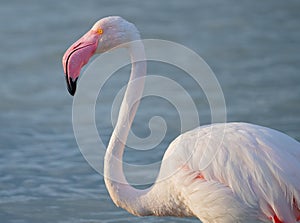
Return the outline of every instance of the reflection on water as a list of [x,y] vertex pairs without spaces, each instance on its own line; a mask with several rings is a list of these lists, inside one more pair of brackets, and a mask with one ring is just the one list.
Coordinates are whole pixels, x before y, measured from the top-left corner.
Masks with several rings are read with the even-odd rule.
[[[299,61],[300,41],[300,2],[295,0],[280,1],[278,0],[237,2],[233,0],[227,1],[163,1],[159,3],[152,1],[109,2],[93,0],[83,1],[63,1],[59,2],[30,0],[25,2],[9,1],[1,3],[0,12],[1,47],[0,118],[0,218],[2,222],[190,222],[198,220],[192,219],[158,218],[151,217],[137,218],[118,208],[113,205],[105,189],[102,178],[85,162],[78,149],[73,135],[71,119],[72,99],[67,93],[60,60],[66,48],[87,30],[97,19],[107,15],[120,15],[135,23],[140,30],[144,38],[161,38],[181,43],[191,48],[201,55],[213,69],[223,89],[226,100],[229,120],[252,122],[278,129],[300,140],[300,65]],[[125,155],[125,160],[134,163],[160,160],[164,150],[173,138],[180,133],[178,123],[173,123],[178,117],[171,105],[161,105],[158,113],[165,116],[170,127],[164,141],[152,152],[143,153],[129,150]],[[197,103],[200,114],[200,123],[210,123],[209,107],[204,95],[195,85],[178,70],[153,63],[149,67],[149,72],[156,74],[163,71],[176,79],[183,86],[187,88]],[[126,81],[127,75],[112,77],[104,94],[108,98],[97,107],[97,123],[101,136],[106,143],[112,130],[109,111],[111,99]],[[142,136],[149,134],[145,121],[157,113],[152,112],[153,104],[165,102],[152,100],[144,101],[134,126],[133,131]]]

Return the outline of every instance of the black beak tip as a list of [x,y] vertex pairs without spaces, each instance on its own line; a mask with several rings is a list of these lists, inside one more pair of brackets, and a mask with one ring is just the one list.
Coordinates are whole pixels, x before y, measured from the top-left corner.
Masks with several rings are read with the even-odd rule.
[[75,95],[75,90],[71,89],[68,88],[68,91],[72,97],[73,96]]
[[66,77],[67,87],[69,94],[70,92],[70,95],[74,96],[74,95],[76,91],[77,79],[79,78],[76,78],[73,82],[72,78],[68,78],[67,74]]

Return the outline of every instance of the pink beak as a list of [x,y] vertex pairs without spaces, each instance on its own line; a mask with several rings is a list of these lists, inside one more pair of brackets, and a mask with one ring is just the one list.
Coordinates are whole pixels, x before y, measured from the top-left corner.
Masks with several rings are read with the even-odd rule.
[[84,65],[88,63],[89,59],[92,57],[96,50],[98,45],[99,35],[96,31],[91,30],[88,32],[72,45],[70,47],[65,53],[62,59],[63,69],[64,67],[64,72],[66,76],[67,85],[69,93],[73,96],[75,94],[76,88],[76,83],[78,78],[80,74],[81,69]]

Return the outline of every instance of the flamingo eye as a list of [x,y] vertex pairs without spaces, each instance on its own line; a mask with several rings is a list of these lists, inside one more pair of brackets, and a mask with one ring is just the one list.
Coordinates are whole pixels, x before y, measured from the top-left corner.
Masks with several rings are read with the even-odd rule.
[[99,28],[98,30],[97,28],[97,32],[99,35],[103,34],[103,29]]

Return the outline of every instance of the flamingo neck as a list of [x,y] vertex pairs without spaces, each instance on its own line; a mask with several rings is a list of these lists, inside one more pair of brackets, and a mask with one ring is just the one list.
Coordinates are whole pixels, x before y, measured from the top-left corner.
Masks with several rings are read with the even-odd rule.
[[127,87],[120,109],[117,123],[113,132],[105,155],[104,166],[104,178],[106,186],[111,197],[115,204],[136,215],[147,215],[149,211],[147,204],[152,203],[150,198],[147,196],[150,189],[140,190],[133,188],[127,181],[124,175],[122,162],[124,150],[128,134],[138,107],[143,91],[146,72],[146,65],[144,47],[141,41],[135,41],[134,43],[130,43],[128,48],[131,58],[132,67],[129,81]]
[[166,180],[159,180],[164,178],[164,170],[167,170],[166,166],[162,166],[158,177],[154,185],[149,188],[143,190],[139,190],[131,186],[127,181],[124,175],[122,162],[124,150],[128,134],[138,107],[143,91],[146,72],[146,61],[143,43],[140,41],[135,41],[134,43],[129,45],[129,49],[132,65],[130,77],[124,97],[121,105],[117,123],[113,132],[105,155],[104,164],[104,180],[108,191],[114,203],[118,206],[125,209],[132,214],[140,216],[150,215],[165,216],[191,216],[189,211],[185,210],[185,207],[181,200],[174,195],[174,188],[170,187],[171,183]]

